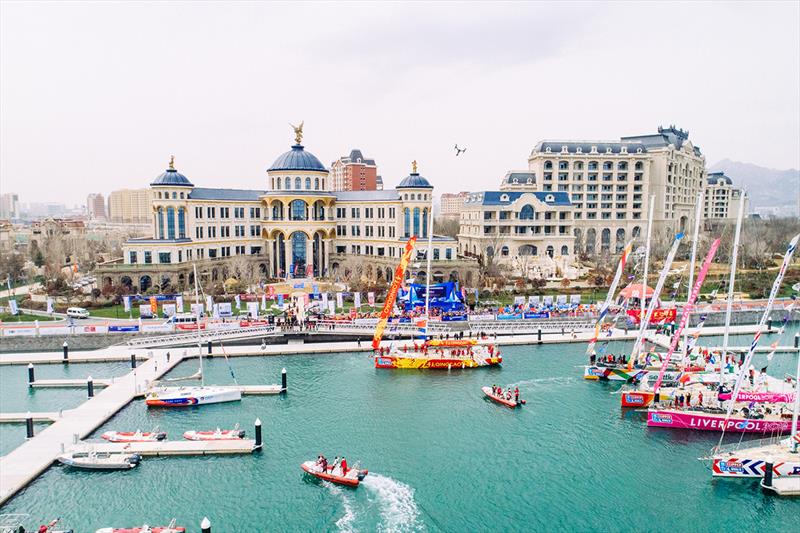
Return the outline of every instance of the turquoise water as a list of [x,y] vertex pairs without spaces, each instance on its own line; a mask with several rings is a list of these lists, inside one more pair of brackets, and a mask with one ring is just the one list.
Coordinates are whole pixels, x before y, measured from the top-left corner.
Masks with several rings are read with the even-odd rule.
[[[570,344],[505,348],[504,368],[446,372],[398,372],[373,369],[366,354],[248,358],[232,359],[240,383],[278,383],[281,367],[288,370],[289,395],[245,397],[242,402],[182,410],[147,410],[140,401],[129,406],[98,431],[160,428],[176,439],[185,430],[232,426],[238,421],[251,437],[255,417],[263,421],[265,448],[260,454],[232,457],[148,458],[133,472],[87,473],[53,467],[3,508],[1,512],[27,512],[38,522],[58,516],[81,533],[100,527],[166,522],[173,517],[195,531],[203,516],[209,516],[216,531],[486,531],[490,530],[719,531],[788,530],[798,517],[800,502],[764,496],[753,481],[712,480],[704,464],[696,460],[717,443],[717,434],[648,429],[641,413],[621,413],[615,385],[583,381],[580,367],[584,362],[584,345]],[[351,465],[358,460],[371,472],[359,489],[343,489],[305,478],[298,465],[321,454],[346,454]],[[530,404],[515,412],[484,400],[479,387],[493,382],[518,385]],[[211,383],[231,383],[225,360],[206,361],[206,376]],[[795,371],[796,355],[776,356],[769,371],[774,375]],[[180,365],[170,376],[192,374],[198,363],[191,361]]]

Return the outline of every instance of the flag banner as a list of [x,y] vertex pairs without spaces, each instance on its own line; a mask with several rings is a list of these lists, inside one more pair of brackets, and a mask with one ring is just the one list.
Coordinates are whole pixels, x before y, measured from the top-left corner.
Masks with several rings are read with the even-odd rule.
[[267,308],[266,299],[266,295],[262,295],[261,300],[261,308],[262,310],[266,310]]
[[537,296],[530,296],[529,298],[529,302],[533,304],[534,306],[538,306],[540,302],[540,298],[537,294]]
[[[416,240],[416,236],[412,236],[406,244],[404,252],[396,269],[394,277],[388,293],[375,330],[372,345],[374,350],[377,350],[380,345],[381,338],[389,317],[393,308],[398,290],[402,283],[408,263],[409,263]],[[476,290],[476,301],[477,299],[477,288]]]
[[11,298],[8,302],[11,314],[15,316],[19,314],[18,306],[16,300],[12,299]]
[[567,295],[558,295],[556,301],[559,304],[566,304],[567,302]]
[[150,300],[151,313],[155,316],[158,314],[158,307],[157,298],[151,295]]
[[165,316],[168,317],[174,316],[176,313],[176,309],[177,309],[175,304],[163,304],[162,306],[162,310]]
[[153,316],[152,308],[150,304],[140,304],[139,306],[139,310],[140,318],[152,318]]
[[375,306],[375,293],[373,292],[368,292],[367,296],[369,305],[373,307]]
[[213,304],[212,311],[212,317],[216,319],[220,318],[219,304]]
[[277,297],[277,301],[279,308],[283,309],[284,305],[284,295],[282,294],[278,294]]
[[543,296],[543,304],[546,305],[552,305],[553,303],[553,295]]
[[326,292],[321,294],[322,302],[322,306],[323,310],[328,309],[329,300],[328,299],[328,293]]
[[176,297],[176,308],[177,312],[182,313],[184,312],[184,304],[183,297],[180,295]]
[[328,307],[329,314],[334,315],[336,314],[335,302],[331,301],[329,301],[328,304],[327,309]]
[[336,302],[337,308],[343,308],[343,296],[341,292],[337,292],[336,295]]
[[242,308],[241,303],[241,299],[239,294],[236,294],[235,297],[235,301],[237,309],[241,309]]
[[355,292],[354,295],[354,305],[356,308],[360,308],[361,304],[361,297],[360,292]]
[[[47,313],[52,314],[54,311],[54,300],[52,297],[48,297],[47,300]],[[125,310],[128,311],[130,308],[130,303],[128,299],[127,305]]]
[[257,318],[259,313],[259,306],[258,302],[248,302],[247,305],[247,311],[249,316],[253,318]]
[[525,297],[523,296],[515,296],[514,299],[514,305],[523,305],[525,302]]
[[317,296],[319,293],[319,285],[315,283],[316,284],[312,284],[312,291],[315,296]]
[[570,303],[573,304],[580,304],[581,300],[581,295],[579,294],[572,294],[574,295],[570,295]]
[[270,299],[275,299],[275,287],[272,285],[270,285],[267,289],[267,297]]
[[599,312],[599,315],[595,327],[595,334],[588,344],[586,354],[589,355],[592,351],[595,344],[605,316],[613,300],[616,289],[624,270],[628,258],[632,249],[633,244],[633,240],[630,240],[622,252],[620,261],[605,300]]
[[204,313],[204,305],[202,304],[191,304],[191,313],[196,316],[202,316]]
[[210,310],[213,310],[213,305],[214,305],[212,296],[208,295],[206,297],[206,308]]

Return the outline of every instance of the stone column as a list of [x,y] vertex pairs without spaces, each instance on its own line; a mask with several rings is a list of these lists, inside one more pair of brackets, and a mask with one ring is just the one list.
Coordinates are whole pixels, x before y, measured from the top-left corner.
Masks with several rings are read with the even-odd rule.
[[284,274],[288,279],[291,273],[289,272],[289,268],[292,262],[291,259],[291,238],[284,238],[284,257],[283,268]]

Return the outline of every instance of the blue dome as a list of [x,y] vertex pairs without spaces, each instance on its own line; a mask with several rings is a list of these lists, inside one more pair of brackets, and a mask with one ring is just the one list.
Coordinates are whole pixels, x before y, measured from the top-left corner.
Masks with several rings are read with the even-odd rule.
[[412,173],[404,178],[396,188],[426,188],[433,189],[433,187],[426,178],[422,176],[417,173]]
[[305,151],[302,145],[297,144],[292,146],[291,150],[284,153],[277,158],[267,171],[292,171],[296,170],[315,171],[325,172],[327,170],[317,157],[310,153]]
[[733,183],[732,179],[724,174],[723,172],[712,172],[707,175],[707,183],[711,185],[716,185],[721,182],[730,185],[734,184]]
[[171,163],[169,168],[155,179],[150,185],[153,186],[182,186],[193,187],[193,184],[188,179],[188,178],[173,168]]

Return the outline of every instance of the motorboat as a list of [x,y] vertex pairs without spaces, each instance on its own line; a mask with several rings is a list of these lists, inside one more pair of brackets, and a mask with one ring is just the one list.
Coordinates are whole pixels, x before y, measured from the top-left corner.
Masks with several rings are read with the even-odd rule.
[[[23,523],[29,519],[31,515],[18,513],[8,514],[0,514],[0,533],[26,533]],[[43,524],[35,531],[43,533],[73,533],[73,529],[56,529],[56,527],[61,520],[59,517],[45,524]]]
[[222,430],[218,428],[212,431],[202,431],[192,430],[184,432],[183,437],[188,440],[197,441],[209,441],[232,440],[239,440],[245,438],[245,431],[237,428],[229,430]]
[[141,456],[133,453],[114,452],[80,451],[78,452],[69,452],[59,455],[56,459],[62,464],[75,468],[94,470],[128,470],[137,466],[141,460]]
[[110,527],[97,529],[95,533],[183,533],[187,530],[184,527],[176,526],[176,520],[174,519],[166,526],[154,526],[144,525],[140,527],[124,528],[116,528]]
[[133,432],[106,431],[100,437],[110,442],[153,442],[165,440],[168,435],[164,432],[143,432],[139,430]]
[[508,399],[504,396],[495,394],[490,386],[483,386],[482,390],[486,396],[490,399],[495,402],[503,405],[510,408],[516,408],[526,404],[526,400],[520,400],[519,403],[512,399]]
[[307,461],[301,464],[301,468],[308,474],[313,476],[319,479],[333,483],[350,487],[357,487],[369,471],[356,468],[349,468],[346,473],[342,474],[341,467],[330,467],[324,470],[314,461]]

